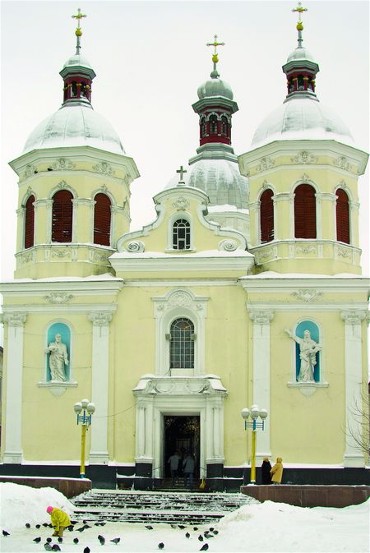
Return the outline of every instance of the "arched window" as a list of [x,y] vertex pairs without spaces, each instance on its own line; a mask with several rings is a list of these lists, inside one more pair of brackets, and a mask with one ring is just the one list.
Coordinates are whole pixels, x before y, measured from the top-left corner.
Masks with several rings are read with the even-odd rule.
[[111,214],[111,202],[108,196],[102,193],[98,193],[95,197],[94,216],[94,244],[98,244],[108,246],[110,245]]
[[222,135],[227,137],[229,133],[229,127],[228,120],[226,116],[222,116],[221,119],[221,133]]
[[206,121],[205,117],[201,117],[200,122],[200,132],[201,138],[205,137],[206,135]]
[[350,244],[350,223],[349,216],[350,212],[349,207],[349,201],[347,193],[342,189],[338,189],[336,193],[337,197],[336,208],[336,218],[337,240],[338,241]]
[[191,320],[184,318],[178,318],[171,324],[170,333],[170,369],[179,368],[194,368],[194,326]]
[[274,239],[274,214],[273,195],[273,191],[270,189],[266,189],[262,194],[260,200],[260,222],[261,242],[263,243],[271,241]]
[[187,220],[183,219],[179,219],[174,222],[173,227],[173,249],[183,250],[186,249],[190,249],[190,224]]
[[72,193],[67,190],[60,190],[54,194],[53,198],[52,219],[52,242],[72,242],[72,228],[73,206],[72,201],[73,197]]
[[316,238],[316,201],[314,188],[308,184],[301,184],[295,189],[294,208],[295,238],[301,238],[312,239]]
[[211,115],[209,119],[209,122],[210,134],[217,134],[217,116],[215,115]]
[[26,249],[32,247],[34,244],[34,206],[35,198],[32,194],[28,199],[25,206],[25,227],[24,242],[24,246]]

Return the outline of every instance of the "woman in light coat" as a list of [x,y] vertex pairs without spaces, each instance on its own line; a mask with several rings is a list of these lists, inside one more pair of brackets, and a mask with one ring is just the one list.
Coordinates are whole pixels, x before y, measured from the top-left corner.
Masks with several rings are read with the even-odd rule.
[[273,484],[280,484],[282,479],[283,471],[282,457],[277,457],[276,463],[274,465],[271,469],[270,473],[271,475],[271,479]]

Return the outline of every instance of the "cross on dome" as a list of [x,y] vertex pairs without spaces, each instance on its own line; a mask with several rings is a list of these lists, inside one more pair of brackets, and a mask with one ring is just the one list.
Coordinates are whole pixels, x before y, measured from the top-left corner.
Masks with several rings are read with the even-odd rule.
[[226,44],[223,42],[218,42],[218,37],[215,33],[214,37],[214,41],[206,44],[208,45],[206,46],[213,46],[214,48],[214,52],[212,56],[212,60],[214,65],[213,70],[212,74],[211,72],[211,77],[218,77],[219,75],[216,66],[219,60],[218,61],[218,56],[217,47],[219,46],[223,46]]
[[71,17],[77,20],[77,27],[75,31],[75,34],[77,38],[76,51],[77,56],[80,52],[79,51],[81,47],[80,42],[80,38],[82,35],[82,30],[80,24],[80,20],[83,18],[87,17],[86,15],[81,13],[81,9],[79,7],[76,15],[72,15]]
[[303,7],[301,2],[298,2],[298,3],[297,7],[292,10],[293,13],[296,12],[298,13],[298,21],[296,27],[298,31],[298,47],[302,47],[303,38],[302,37],[302,30],[304,29],[302,20],[301,19],[301,14],[306,11],[308,11],[308,9]]

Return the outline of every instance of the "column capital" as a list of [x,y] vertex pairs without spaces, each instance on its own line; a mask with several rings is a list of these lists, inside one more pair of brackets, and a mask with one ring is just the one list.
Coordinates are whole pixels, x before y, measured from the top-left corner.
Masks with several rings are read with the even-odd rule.
[[265,325],[269,324],[273,320],[274,314],[275,313],[271,310],[263,309],[251,309],[247,307],[248,312],[250,319],[255,323],[253,324]]
[[10,326],[16,327],[20,327],[24,325],[27,319],[27,313],[23,312],[7,312],[9,313],[4,313],[2,316],[2,322],[6,323]]
[[88,319],[92,322],[94,326],[102,327],[105,326],[109,326],[110,321],[111,322],[113,317],[112,313],[108,312],[90,312],[88,315]]
[[367,312],[364,310],[344,310],[342,311],[341,312],[341,317],[345,324],[356,325],[354,324],[359,325],[367,316]]

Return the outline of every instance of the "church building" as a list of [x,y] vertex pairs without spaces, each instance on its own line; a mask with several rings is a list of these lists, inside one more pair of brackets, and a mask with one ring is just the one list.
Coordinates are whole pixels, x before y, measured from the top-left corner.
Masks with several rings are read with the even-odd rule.
[[81,446],[73,408],[81,425],[81,399],[90,401],[86,425],[86,475],[99,487],[128,482],[138,489],[153,487],[171,475],[168,459],[175,452],[194,455],[196,481],[205,478],[210,489],[224,489],[250,479],[265,457],[283,457],[286,483],[369,483],[368,456],[358,445],[366,429],[354,407],[365,406],[368,372],[369,276],[362,276],[359,219],[367,216],[359,202],[358,178],[365,173],[368,157],[355,143],[344,121],[319,101],[318,62],[303,45],[302,6],[297,5],[297,43],[283,65],[282,79],[286,79],[286,97],[276,99],[278,107],[259,124],[249,150],[237,156],[232,145],[232,121],[239,108],[231,86],[220,77],[218,37],[214,36],[210,77],[194,91],[194,126],[199,124],[199,144],[185,169],[182,165],[174,178],[153,197],[157,217],[140,230],[130,231],[130,185],[140,174],[134,159],[127,155],[113,126],[93,108],[94,68],[81,53],[81,10],[76,14],[76,50],[59,72],[64,85],[61,108],[44,119],[30,134],[21,154],[9,163],[18,181],[16,266],[13,280],[0,283],[3,296],[4,354],[1,425],[1,473],[79,477]]

